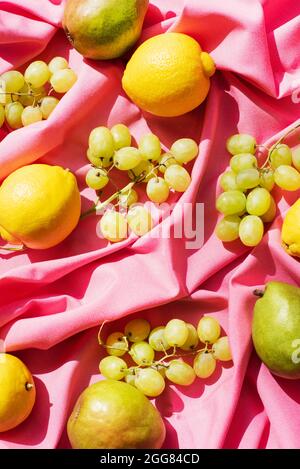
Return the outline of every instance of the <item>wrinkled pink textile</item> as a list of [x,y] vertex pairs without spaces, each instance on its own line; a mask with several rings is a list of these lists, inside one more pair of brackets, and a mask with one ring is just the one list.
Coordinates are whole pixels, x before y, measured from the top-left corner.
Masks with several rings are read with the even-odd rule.
[[[68,167],[75,172],[82,192],[83,209],[92,205],[93,192],[85,188],[87,138],[92,127],[122,122],[128,125],[136,139],[149,130],[157,134],[167,149],[175,139],[185,136],[195,138],[201,145],[200,155],[193,165],[191,187],[178,201],[177,207],[164,223],[174,225],[180,222],[182,203],[205,203],[205,243],[201,249],[186,249],[186,239],[156,239],[148,235],[140,239],[132,237],[116,245],[110,245],[96,236],[97,217],[85,218],[65,242],[51,250],[19,253],[0,252],[0,338],[5,340],[6,349],[23,359],[34,374],[37,386],[37,401],[31,417],[15,430],[0,435],[0,448],[69,448],[65,429],[68,416],[79,393],[90,383],[99,379],[98,363],[102,353],[97,344],[97,327],[104,320],[115,320],[106,330],[121,330],[128,315],[148,318],[154,327],[173,317],[180,317],[195,324],[206,312],[219,319],[231,342],[234,365],[219,366],[211,380],[197,380],[193,386],[186,388],[168,385],[165,393],[154,401],[166,421],[167,429],[166,448],[295,448],[300,446],[300,408],[299,383],[276,378],[261,363],[255,354],[251,343],[251,320],[254,301],[252,289],[272,279],[300,284],[299,261],[288,256],[280,246],[280,231],[283,213],[300,195],[274,190],[281,213],[266,233],[261,244],[252,250],[235,243],[223,245],[213,233],[218,216],[214,207],[219,175],[227,167],[229,159],[224,147],[225,138],[238,131],[252,133],[260,143],[272,143],[300,118],[300,103],[291,99],[300,85],[300,2],[293,0],[152,0],[146,19],[141,40],[166,31],[184,32],[194,37],[214,58],[218,68],[206,103],[188,115],[172,119],[164,119],[144,114],[128,100],[121,88],[121,80],[125,61],[97,62],[85,60],[70,46],[61,29],[63,0],[7,0],[0,2],[0,72],[19,67],[36,57],[47,61],[55,55],[64,55],[79,75],[78,82],[62,99],[49,120],[7,134],[4,129],[0,129],[0,178],[4,177],[16,168],[36,161]],[[293,145],[298,141],[295,135],[288,141]]]

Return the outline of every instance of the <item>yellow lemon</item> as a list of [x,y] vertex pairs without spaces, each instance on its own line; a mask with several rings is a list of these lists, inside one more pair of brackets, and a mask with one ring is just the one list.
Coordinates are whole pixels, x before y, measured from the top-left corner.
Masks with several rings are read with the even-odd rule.
[[289,209],[284,220],[282,228],[282,232],[281,236],[283,245],[288,254],[295,256],[300,257],[300,199],[298,199],[296,203]]
[[31,412],[35,402],[36,391],[33,379],[30,372],[23,362],[16,357],[5,353],[0,353],[0,432],[4,432],[13,428],[14,428],[25,420]]
[[124,90],[132,100],[136,104],[142,109],[158,116],[171,117],[182,115],[192,110],[201,104],[207,96],[210,86],[210,77],[215,73],[215,65],[210,55],[202,50],[197,41],[187,35],[179,33],[166,33],[151,38],[143,43],[135,52],[129,61],[125,70],[122,81]]
[[0,234],[2,238],[13,244],[22,244],[33,249],[46,249],[56,245],[65,239],[73,230],[79,221],[81,205],[80,196],[75,176],[70,171],[58,166],[51,166],[43,164],[33,164],[21,168],[15,171],[6,178],[0,188]]

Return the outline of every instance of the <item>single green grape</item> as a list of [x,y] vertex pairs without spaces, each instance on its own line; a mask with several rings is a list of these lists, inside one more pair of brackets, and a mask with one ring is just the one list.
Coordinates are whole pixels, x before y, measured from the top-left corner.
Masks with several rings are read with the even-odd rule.
[[24,85],[25,82],[24,77],[19,71],[12,70],[2,74],[0,77],[1,88],[6,92],[11,93],[16,93],[20,91]]
[[17,129],[23,127],[22,119],[22,115],[24,110],[24,108],[20,102],[14,102],[7,104],[5,108],[5,115],[6,121],[10,128],[15,129]]
[[188,338],[189,332],[187,325],[183,320],[177,319],[172,319],[166,324],[164,333],[167,343],[172,347],[181,347],[184,345]]
[[159,352],[164,352],[170,349],[170,346],[167,341],[165,337],[165,327],[161,326],[155,328],[151,331],[149,336],[148,341],[153,350]]
[[238,190],[238,187],[236,181],[236,173],[235,173],[232,171],[227,171],[221,175],[220,181],[220,185],[224,192],[225,191]]
[[115,152],[114,157],[114,163],[116,167],[120,170],[125,171],[131,170],[137,166],[142,160],[141,154],[139,150],[133,147],[124,147]]
[[147,233],[151,230],[153,226],[153,222],[151,214],[149,210],[144,206],[138,205],[134,205],[130,207],[130,208],[127,214],[127,219],[128,225],[131,231],[135,234],[140,237]]
[[132,342],[140,342],[146,339],[148,336],[150,332],[151,327],[149,323],[149,322],[144,319],[140,318],[136,319],[134,319],[128,322],[125,327],[125,335],[131,343]]
[[224,192],[217,198],[216,205],[216,209],[221,213],[225,215],[233,215],[241,213],[246,207],[246,196],[240,191],[236,190],[234,191],[230,191]]
[[54,72],[51,77],[50,80],[51,85],[54,90],[58,93],[63,94],[69,91],[77,81],[77,76],[75,72],[71,69],[67,68],[65,69],[61,69]]
[[168,183],[162,178],[160,177],[156,177],[151,179],[150,179],[147,184],[146,191],[148,197],[151,201],[159,204],[165,202],[169,197],[170,192]]
[[251,169],[247,169],[242,171],[237,174],[236,179],[239,189],[244,191],[250,189],[257,187],[260,181],[260,175],[258,170],[253,168]]
[[271,198],[270,194],[265,188],[257,187],[250,192],[247,197],[246,208],[247,212],[251,215],[255,215],[260,216],[264,215],[268,210],[270,206],[271,202]]
[[235,134],[228,138],[226,144],[227,151],[233,155],[236,155],[240,153],[247,153],[254,154],[256,150],[256,141],[254,137],[250,135],[246,134]]
[[270,151],[270,160],[272,168],[275,169],[282,165],[286,165],[291,166],[292,164],[292,152],[289,146],[285,144],[280,144],[275,147],[272,147]]
[[38,122],[42,121],[43,117],[40,107],[36,106],[29,106],[25,107],[22,113],[21,119],[24,127]]
[[214,318],[209,316],[206,316],[202,317],[198,324],[197,330],[198,336],[201,342],[206,343],[213,344],[220,336],[221,332],[221,328],[219,322]]
[[186,325],[188,329],[188,336],[185,342],[180,348],[185,351],[188,351],[195,350],[199,342],[197,330],[194,325],[190,323],[186,323]]
[[194,140],[187,138],[183,138],[178,140],[172,145],[171,150],[171,154],[173,154],[176,160],[181,164],[186,164],[193,160],[193,159],[197,157],[199,150],[199,148],[197,144]]
[[106,211],[102,218],[100,222],[100,229],[103,237],[108,240],[112,242],[118,242],[123,240],[127,238],[127,231],[128,227],[126,219],[123,214],[115,211]]
[[136,367],[129,367],[125,375],[125,382],[135,387],[136,371]]
[[274,175],[275,182],[281,189],[289,191],[295,191],[300,189],[300,173],[294,168],[290,166],[286,165],[283,165],[276,168]]
[[122,356],[128,351],[128,347],[126,342],[124,338],[124,334],[121,332],[113,332],[107,337],[105,345],[106,345],[106,349],[108,354],[114,356]]
[[68,62],[65,58],[59,56],[52,58],[53,59],[49,62],[48,67],[51,74],[53,74],[59,70],[61,70],[69,68],[69,66]]
[[149,366],[153,363],[155,355],[154,351],[148,342],[142,341],[138,342],[134,342],[129,352],[134,362],[138,365],[145,366]]
[[249,215],[244,217],[241,222],[239,228],[239,235],[241,240],[243,244],[249,247],[253,247],[259,244],[262,239],[264,232],[264,226],[262,220],[257,216],[253,215]]
[[216,368],[216,361],[212,354],[213,353],[202,351],[204,352],[200,352],[195,358],[194,361],[194,365],[193,365],[195,373],[199,378],[205,379],[210,377],[214,372]]
[[100,190],[104,188],[108,183],[109,182],[109,178],[106,171],[102,169],[92,167],[88,172],[86,176],[86,184],[92,189],[96,190]]
[[159,168],[158,168],[161,173],[164,174],[167,168],[172,165],[176,165],[180,164],[174,157],[171,153],[164,153],[159,159],[158,164],[159,162]]
[[222,336],[224,337],[221,337],[214,343],[212,347],[212,351],[213,355],[216,360],[224,361],[224,362],[232,360],[232,356],[228,338],[227,336]]
[[31,86],[35,88],[39,88],[46,84],[49,80],[51,75],[51,73],[46,63],[42,61],[33,61],[27,68],[25,72],[24,76],[26,83],[31,85]]
[[181,192],[179,193],[185,192],[188,188],[191,182],[191,177],[187,170],[181,166],[177,164],[178,165],[172,165],[167,168],[164,174],[164,176],[165,180],[170,187],[171,188],[177,192]]
[[130,147],[131,145],[132,138],[129,130],[128,127],[123,124],[117,124],[111,128],[111,133],[114,141],[115,149],[116,150],[118,150],[125,147]]
[[150,368],[138,369],[135,381],[135,386],[144,394],[149,397],[156,397],[160,395],[164,391],[165,387],[165,381],[161,374],[157,370]]
[[90,148],[88,148],[87,153],[87,157],[88,159],[93,165],[94,166],[98,168],[107,168],[111,166],[113,162],[113,157],[107,158],[101,157],[97,157]]
[[195,371],[190,365],[186,363],[182,360],[176,359],[178,360],[172,360],[166,370],[166,377],[172,382],[178,385],[187,386],[191,385],[194,381],[196,377]]
[[270,192],[271,192],[275,184],[274,175],[274,171],[271,169],[265,169],[261,171],[260,170],[260,174],[259,185],[263,188],[264,188]]
[[152,134],[145,134],[141,139],[139,143],[139,150],[143,160],[157,161],[160,157],[161,153],[161,145],[160,141],[156,135]]
[[270,206],[267,212],[266,212],[260,217],[261,219],[264,223],[268,223],[272,222],[275,218],[276,217],[277,207],[275,201],[271,195],[271,199]]
[[89,146],[90,150],[94,157],[110,159],[114,154],[114,141],[111,133],[108,128],[101,126],[103,127],[98,127],[93,129],[90,134],[89,139]]
[[256,157],[253,155],[248,153],[244,153],[242,154],[238,154],[234,156],[230,159],[230,167],[233,172],[237,174],[244,170],[249,169],[257,168],[258,163]]
[[127,369],[127,365],[125,361],[121,358],[116,356],[107,356],[100,361],[99,368],[100,372],[105,378],[115,380],[120,380],[124,378]]
[[228,215],[219,221],[216,227],[215,232],[217,237],[223,242],[231,242],[239,238],[239,227],[241,220],[241,218],[237,215]]
[[42,113],[42,115],[44,119],[48,119],[49,117],[56,107],[58,105],[59,101],[57,98],[51,96],[47,96],[47,97],[42,98],[40,105],[40,109]]
[[139,182],[147,182],[152,178],[156,177],[157,173],[157,169],[155,168],[154,164],[147,160],[142,160],[137,166],[132,169],[128,171],[128,175],[131,180],[134,180],[139,179]]

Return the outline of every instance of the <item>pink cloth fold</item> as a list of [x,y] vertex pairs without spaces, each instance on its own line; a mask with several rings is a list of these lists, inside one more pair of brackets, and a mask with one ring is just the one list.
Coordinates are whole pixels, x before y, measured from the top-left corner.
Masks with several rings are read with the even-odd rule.
[[[215,198],[219,191],[218,178],[228,165],[229,158],[224,147],[228,136],[238,131],[252,133],[260,143],[272,143],[300,118],[300,105],[295,98],[300,84],[300,58],[297,52],[300,35],[300,4],[292,0],[210,0],[151,0],[140,43],[151,36],[170,30],[190,34],[213,56],[218,68],[206,103],[187,115],[172,119],[163,119],[143,114],[124,94],[120,85],[125,61],[117,60],[107,63],[85,60],[70,46],[61,29],[63,0],[23,0],[0,1],[0,73],[12,68],[23,68],[36,57],[48,61],[55,55],[64,55],[78,74],[78,82],[62,99],[49,120],[9,133],[0,128],[0,177],[4,178],[17,167],[37,161],[69,167],[76,174],[82,194],[84,208],[90,207],[93,193],[85,188],[87,138],[91,129],[99,125],[111,126],[119,122],[127,124],[136,139],[149,130],[157,134],[166,149],[179,137],[193,137],[200,143],[200,155],[193,165],[191,187],[177,202],[176,208],[164,222],[168,227],[180,224],[184,202],[205,203],[204,246],[196,249],[186,249],[186,239],[154,238],[148,235],[140,239],[133,237],[116,245],[108,245],[96,235],[97,217],[85,218],[65,242],[49,251],[0,252],[0,338],[5,340],[6,349],[24,360],[37,378],[37,402],[30,419],[14,430],[0,435],[0,448],[44,448],[69,447],[65,429],[67,419],[78,395],[90,383],[99,379],[98,362],[103,353],[97,345],[97,327],[104,320],[113,320],[107,330],[121,330],[128,317],[147,317],[153,326],[163,324],[173,317],[179,317],[196,324],[202,315],[208,313],[218,318],[231,343],[234,363],[218,366],[216,374],[208,380],[198,380],[189,389],[168,385],[165,393],[154,401],[166,421],[168,429],[165,448],[299,448],[300,408],[297,383],[274,377],[261,363],[253,351],[251,340],[251,322],[254,300],[252,290],[273,278],[299,285],[299,261],[288,256],[280,246],[281,216],[300,195],[274,190],[280,213],[257,248],[251,250],[236,243],[224,245],[213,235],[218,216],[215,209]],[[294,146],[298,140],[292,136],[289,141]]]

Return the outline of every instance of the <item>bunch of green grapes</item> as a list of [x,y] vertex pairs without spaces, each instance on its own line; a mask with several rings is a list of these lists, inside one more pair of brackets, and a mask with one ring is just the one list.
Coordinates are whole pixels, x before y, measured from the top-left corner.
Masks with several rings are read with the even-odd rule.
[[73,86],[77,79],[75,72],[70,68],[66,59],[62,57],[55,57],[47,64],[40,60],[32,62],[26,69],[24,75],[20,72],[16,70],[7,71],[0,76],[0,127],[6,122],[10,129],[17,129],[43,120],[49,117],[59,102],[59,99],[50,95],[53,90],[57,93],[62,94],[67,92]]
[[[199,321],[197,329],[193,324],[187,323],[180,319],[172,319],[164,326],[155,327],[152,331],[149,322],[144,319],[133,319],[125,327],[124,332],[113,332],[107,338],[105,344],[99,337],[99,343],[104,346],[107,351],[108,355],[100,361],[99,368],[102,375],[108,379],[123,380],[136,387],[148,397],[157,397],[164,391],[166,378],[171,382],[178,385],[187,386],[191,385],[197,377],[205,379],[211,376],[215,372],[217,359],[224,362],[232,360],[229,342],[227,336],[220,337],[221,329],[219,322],[213,317],[205,316]],[[127,353],[135,365],[129,367],[123,357]],[[184,357],[190,357],[194,356],[193,366],[184,361]],[[155,358],[156,353],[160,354],[161,358]],[[200,341],[203,346],[198,346]]]
[[176,141],[172,146],[169,152],[163,153],[161,143],[155,134],[145,134],[139,142],[138,148],[132,146],[132,137],[128,128],[123,124],[118,124],[109,129],[103,126],[93,129],[89,137],[89,145],[87,153],[87,157],[92,165],[86,176],[86,182],[89,187],[97,191],[102,190],[106,187],[111,179],[110,170],[115,168],[128,174],[128,185],[110,197],[109,201],[117,200],[117,206],[129,209],[127,216],[117,211],[108,211],[103,217],[100,224],[102,234],[104,238],[112,242],[117,242],[127,237],[128,228],[140,237],[152,229],[152,220],[150,212],[144,207],[137,206],[138,194],[134,188],[135,184],[146,184],[145,190],[149,200],[155,203],[160,204],[167,201],[171,191],[183,193],[187,190],[191,182],[191,176],[184,166],[198,156],[199,149],[197,143],[193,139],[185,138]]
[[264,234],[264,223],[271,223],[276,215],[277,207],[271,192],[275,184],[283,190],[294,191],[300,189],[300,152],[299,148],[293,152],[290,147],[282,142],[283,138],[269,149],[267,161],[260,168],[255,154],[259,146],[253,136],[245,134],[235,134],[228,139],[226,147],[231,156],[229,170],[222,174],[220,181],[220,185],[224,192],[219,195],[216,202],[216,209],[225,216],[217,223],[216,234],[219,239],[224,242],[231,242],[239,238],[244,245],[251,247],[259,244]]

